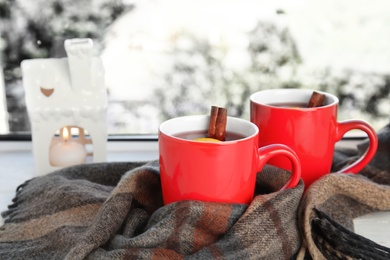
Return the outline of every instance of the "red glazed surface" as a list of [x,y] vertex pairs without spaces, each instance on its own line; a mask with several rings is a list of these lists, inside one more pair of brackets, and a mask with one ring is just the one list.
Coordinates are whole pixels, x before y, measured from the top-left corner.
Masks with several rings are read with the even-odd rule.
[[[183,200],[196,200],[218,202],[240,203],[249,204],[253,199],[256,180],[256,173],[260,171],[269,158],[279,154],[287,157],[294,163],[294,173],[288,183],[283,188],[295,187],[300,179],[300,164],[294,152],[290,149],[282,145],[272,145],[258,149],[258,128],[248,121],[240,119],[228,117],[227,130],[232,127],[238,129],[248,128],[247,137],[239,140],[214,143],[200,142],[182,139],[172,136],[171,130],[164,131],[165,127],[160,127],[159,136],[160,170],[163,196],[165,204]],[[187,125],[190,131],[194,121],[200,125],[200,129],[207,129],[208,116],[187,116],[185,121],[180,118],[173,119],[178,123]],[[162,124],[177,123],[168,121]]]
[[[370,145],[368,151],[356,162],[339,172],[355,173],[359,172],[364,166],[368,164],[375,154],[377,147],[377,137],[375,132],[370,125],[363,121],[359,120],[350,120],[342,122],[337,121],[338,98],[325,92],[327,96],[325,101],[326,105],[315,108],[286,108],[267,105],[270,104],[288,102],[300,102],[309,100],[312,90],[289,89],[278,89],[258,92],[252,95],[250,103],[251,121],[259,127],[259,145],[263,146],[274,143],[279,143],[284,144],[292,148],[296,153],[300,160],[302,168],[302,179],[304,180],[306,188],[312,183],[324,175],[330,173],[334,151],[335,143],[343,137],[345,133],[353,129],[359,129],[367,133],[370,140]],[[290,163],[282,157],[275,157],[269,163],[287,169],[291,168]]]

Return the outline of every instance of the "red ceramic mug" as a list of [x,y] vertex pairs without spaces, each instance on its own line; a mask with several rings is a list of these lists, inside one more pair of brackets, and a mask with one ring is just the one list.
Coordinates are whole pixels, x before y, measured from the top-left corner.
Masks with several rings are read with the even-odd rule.
[[[353,129],[358,129],[364,131],[368,136],[370,141],[370,145],[367,151],[359,160],[340,171],[347,173],[356,173],[369,163],[375,154],[377,148],[378,142],[376,134],[373,128],[365,122],[360,120],[349,120],[341,122],[337,121],[338,98],[328,93],[320,92],[326,96],[323,106],[312,108],[303,108],[295,107],[303,103],[307,104],[314,90],[302,89],[269,89],[252,94],[250,98],[250,120],[260,128],[259,145],[263,146],[274,143],[279,143],[284,144],[292,148],[297,154],[300,159],[302,170],[302,179],[304,180],[306,188],[317,179],[330,172],[334,153],[334,149],[335,143],[343,137],[345,133]],[[269,163],[285,169],[291,169],[290,163],[281,157],[274,157]]]
[[238,118],[228,117],[226,128],[226,140],[231,139],[235,140],[219,142],[202,142],[193,140],[206,134],[209,122],[209,116],[203,115],[197,116],[187,116],[171,119],[162,123],[159,128],[159,156],[161,181],[164,204],[185,200],[199,200],[203,201],[237,203],[249,204],[253,200],[257,174],[271,157],[282,155],[293,164],[293,170],[290,178],[282,189],[296,186],[300,178],[301,169],[298,157],[289,147],[278,144],[273,144],[258,148],[258,127],[251,122]]

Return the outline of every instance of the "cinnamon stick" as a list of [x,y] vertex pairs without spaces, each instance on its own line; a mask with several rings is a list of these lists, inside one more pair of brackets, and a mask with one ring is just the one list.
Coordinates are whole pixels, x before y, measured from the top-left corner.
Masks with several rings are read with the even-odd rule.
[[217,118],[218,114],[218,107],[214,106],[212,106],[211,109],[209,124],[208,135],[208,137],[213,138],[215,137],[216,125]]
[[223,141],[225,140],[226,131],[227,115],[227,109],[223,108],[219,108],[218,110],[218,114],[216,124],[215,136],[214,138],[218,140]]
[[227,114],[227,109],[214,106],[212,106],[211,109],[210,119],[209,123],[208,136],[209,138],[213,138],[222,141],[226,140],[225,139],[226,132]]
[[314,91],[313,92],[310,99],[307,107],[309,108],[312,107],[317,107],[322,106],[326,96],[327,95]]

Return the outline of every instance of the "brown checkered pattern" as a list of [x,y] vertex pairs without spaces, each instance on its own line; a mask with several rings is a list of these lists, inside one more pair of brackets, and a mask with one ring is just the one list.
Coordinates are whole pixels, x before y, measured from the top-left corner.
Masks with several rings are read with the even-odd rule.
[[[290,173],[268,165],[257,177],[256,195],[250,205],[189,201],[177,202],[163,207],[158,162],[141,163],[106,163],[75,166],[29,180],[18,188],[12,205],[2,215],[6,220],[4,226],[0,227],[0,259],[203,259],[378,259],[390,259],[390,250],[354,233],[351,220],[367,212],[390,210],[390,169],[375,163],[365,168],[359,175],[339,174],[329,174],[315,183],[303,194],[303,182],[293,189],[276,192],[288,179]],[[374,161],[384,162],[382,158],[390,158],[389,139],[390,127],[379,136],[380,148]],[[340,167],[354,159],[359,153],[358,149],[354,152],[336,151],[334,167]]]

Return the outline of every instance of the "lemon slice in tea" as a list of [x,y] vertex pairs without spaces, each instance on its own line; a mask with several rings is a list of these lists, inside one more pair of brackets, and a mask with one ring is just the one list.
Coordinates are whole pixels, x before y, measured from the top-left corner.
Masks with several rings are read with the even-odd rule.
[[202,137],[203,138],[198,138],[194,139],[194,141],[207,142],[221,142],[220,140],[212,138]]

